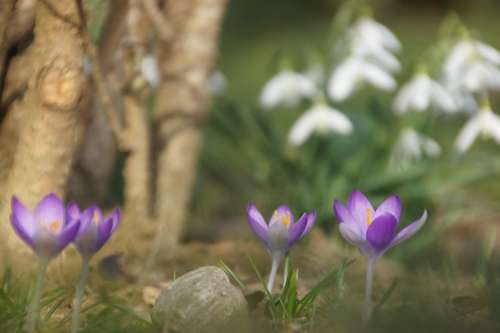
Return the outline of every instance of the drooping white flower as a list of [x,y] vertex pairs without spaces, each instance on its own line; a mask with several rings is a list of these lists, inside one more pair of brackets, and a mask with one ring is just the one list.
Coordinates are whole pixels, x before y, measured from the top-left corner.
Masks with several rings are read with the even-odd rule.
[[491,46],[481,42],[473,40],[461,40],[454,46],[445,61],[444,68],[445,75],[454,75],[462,69],[462,67],[472,60],[477,60],[491,63],[493,64],[500,65],[500,52]]
[[462,90],[470,92],[476,92],[485,91],[489,89],[496,90],[500,90],[500,52],[488,45],[474,40],[462,40],[455,45],[445,61],[443,69],[444,73],[444,78],[446,85]]
[[443,86],[429,77],[426,73],[422,72],[416,75],[412,80],[404,85],[396,96],[393,105],[395,111],[399,113],[405,113],[409,111],[416,111],[421,112],[433,107],[446,112],[454,112],[457,108],[456,104],[453,98]]
[[493,112],[489,106],[483,106],[477,113],[468,120],[460,132],[456,140],[455,145],[456,149],[461,153],[466,152],[474,142],[476,138],[480,135],[488,138],[492,138],[496,143],[500,144],[500,117]]
[[361,84],[365,82],[385,91],[393,91],[396,87],[396,82],[392,76],[386,71],[378,66],[373,64],[358,57],[349,57],[334,69],[328,83],[328,94],[333,100],[340,101],[344,100],[353,94],[358,89]]
[[462,111],[466,113],[475,113],[478,109],[478,104],[473,94],[473,93],[452,85],[453,86],[446,86],[447,92],[453,99],[456,106],[456,111]]
[[354,28],[360,35],[364,36],[367,43],[374,45],[378,45],[392,51],[398,51],[401,49],[401,45],[398,39],[392,31],[383,25],[377,22],[372,19],[367,17],[362,17],[364,18],[359,19],[354,26]]
[[432,157],[438,157],[441,153],[441,147],[435,140],[418,132],[412,128],[404,128],[401,132],[392,152],[390,160],[390,164],[400,168],[405,167],[418,160],[419,160],[425,156]]
[[396,72],[400,70],[400,64],[397,58],[392,53],[401,50],[401,44],[397,38],[388,28],[377,22],[369,18],[362,18],[352,27],[348,33],[347,37],[350,42],[351,52],[354,55],[372,61],[386,70],[390,72]]
[[161,81],[161,76],[156,57],[152,54],[148,54],[143,57],[141,67],[142,75],[145,80],[154,88],[158,87]]
[[306,75],[288,70],[284,70],[276,75],[267,82],[262,91],[260,98],[260,103],[264,108],[269,109],[280,106],[291,107],[296,106],[305,98],[310,98],[315,96],[318,92],[314,82]]
[[339,111],[324,104],[320,103],[312,107],[299,117],[293,125],[289,133],[288,140],[290,145],[294,146],[298,146],[304,143],[314,132],[323,133],[334,132],[343,135],[347,135],[351,133],[353,129],[353,126],[349,118]]

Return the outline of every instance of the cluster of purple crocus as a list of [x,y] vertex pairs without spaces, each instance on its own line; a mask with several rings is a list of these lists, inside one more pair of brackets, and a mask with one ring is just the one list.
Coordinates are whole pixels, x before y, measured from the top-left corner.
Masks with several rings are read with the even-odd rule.
[[105,218],[100,208],[94,205],[82,211],[75,202],[71,202],[65,207],[63,202],[56,194],[50,193],[41,200],[33,211],[27,208],[18,198],[14,196],[11,203],[12,212],[11,217],[11,222],[14,229],[19,236],[27,245],[31,247],[38,258],[40,263],[40,269],[34,297],[30,306],[28,313],[27,332],[35,332],[36,328],[41,292],[44,278],[49,262],[59,254],[71,243],[75,245],[82,258],[82,270],[80,280],[75,295],[72,332],[77,332],[79,312],[88,273],[89,261],[102,247],[110,238],[118,226],[121,218],[120,209],[115,209],[109,216]]
[[[414,235],[423,225],[427,218],[426,210],[421,217],[398,232],[397,228],[400,221],[402,206],[400,198],[394,194],[386,199],[375,209],[370,202],[362,192],[356,190],[351,193],[346,206],[336,199],[333,204],[333,211],[339,222],[339,230],[344,239],[358,248],[367,259],[367,266],[365,300],[363,316],[366,321],[369,317],[371,310],[371,298],[374,270],[377,260],[389,249]],[[285,205],[280,206],[273,214],[268,225],[254,204],[250,203],[247,210],[248,222],[251,228],[264,244],[272,256],[272,264],[267,289],[271,292],[278,267],[284,256],[288,253],[289,249],[309,232],[314,224],[316,216],[315,212],[309,213],[304,213],[300,219],[295,223],[291,209]]]

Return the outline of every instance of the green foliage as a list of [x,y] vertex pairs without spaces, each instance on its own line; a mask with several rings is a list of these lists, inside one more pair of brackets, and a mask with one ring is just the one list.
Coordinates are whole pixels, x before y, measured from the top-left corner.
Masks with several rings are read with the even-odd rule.
[[334,292],[334,297],[329,299],[330,304],[334,304],[340,301],[343,296],[345,269],[354,261],[345,259],[339,264],[332,267],[323,278],[312,287],[302,297],[299,293],[299,271],[297,268],[289,269],[285,283],[280,293],[275,295],[271,294],[267,289],[264,279],[251,258],[249,257],[250,262],[261,284],[266,295],[266,310],[275,326],[280,326],[295,321],[313,324],[313,319],[321,293],[333,285],[335,285]]

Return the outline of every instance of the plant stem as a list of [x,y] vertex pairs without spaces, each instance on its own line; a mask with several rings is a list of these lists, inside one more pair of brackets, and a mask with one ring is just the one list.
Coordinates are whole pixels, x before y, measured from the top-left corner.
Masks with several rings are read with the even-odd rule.
[[73,309],[71,329],[71,333],[75,333],[78,332],[79,321],[80,311],[82,301],[87,280],[89,271],[89,262],[88,258],[82,258],[82,267],[79,282],[76,288],[75,296],[73,304]]
[[278,268],[282,258],[283,258],[283,254],[281,252],[277,252],[272,254],[272,265],[267,286],[269,293],[272,293],[272,290],[277,271]]
[[376,259],[370,259],[368,260],[366,276],[365,292],[365,296],[363,312],[363,321],[367,322],[370,318],[371,314],[372,300],[372,294],[374,274]]
[[28,333],[35,333],[39,316],[40,304],[45,277],[47,270],[49,259],[45,258],[39,258],[39,268],[37,274],[35,287],[33,297],[29,306],[28,311],[27,322],[26,327]]
[[285,257],[284,265],[283,280],[283,287],[285,286],[287,281],[289,268],[289,264],[290,258],[288,254]]

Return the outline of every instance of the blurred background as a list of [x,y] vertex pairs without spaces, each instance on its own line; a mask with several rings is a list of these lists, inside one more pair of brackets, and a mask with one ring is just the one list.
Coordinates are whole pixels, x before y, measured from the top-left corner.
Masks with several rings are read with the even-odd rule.
[[[405,258],[420,254],[424,262],[442,260],[437,256],[428,256],[436,251],[474,257],[492,242],[486,240],[498,228],[500,159],[497,154],[499,147],[491,140],[478,140],[468,152],[462,155],[456,153],[452,147],[456,137],[469,115],[463,114],[444,115],[433,112],[398,118],[392,111],[392,101],[395,95],[365,88],[347,101],[332,104],[351,118],[355,128],[350,136],[327,135],[322,137],[316,136],[298,148],[287,147],[287,134],[294,121],[309,105],[266,111],[259,107],[259,96],[265,83],[280,70],[280,62],[286,59],[296,71],[305,70],[317,61],[324,66],[324,75],[328,77],[332,69],[331,52],[335,43],[333,19],[344,1],[242,1],[234,0],[230,4],[222,31],[219,66],[226,79],[224,94],[218,98],[208,123],[191,217],[186,238],[211,240],[234,237],[235,233],[248,238],[243,221],[246,203],[253,200],[269,216],[276,205],[288,202],[298,213],[315,208],[319,213],[319,225],[336,238],[331,207],[334,198],[345,200],[353,187],[365,191],[376,203],[389,193],[401,194],[404,204],[404,224],[416,218],[424,208],[428,208],[431,217],[423,236],[395,251],[394,257]],[[454,13],[477,38],[495,47],[500,47],[498,14],[500,10],[500,3],[493,1],[408,1],[382,0],[368,2],[373,9],[375,19],[393,31],[403,44],[399,57],[403,68],[396,76],[399,86],[410,79],[418,63],[442,38],[445,19]],[[442,146],[442,154],[436,158],[423,158],[402,168],[391,168],[389,161],[401,128],[410,124],[436,140]],[[433,75],[439,77],[439,66],[434,66]],[[498,103],[492,93],[492,108]]]

